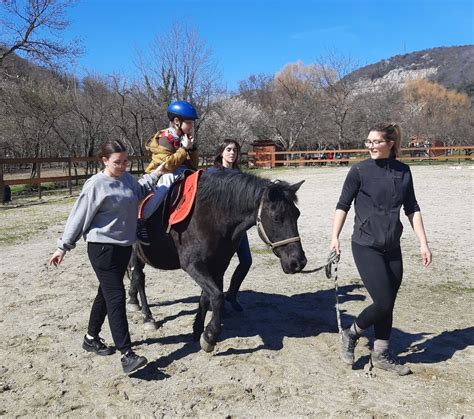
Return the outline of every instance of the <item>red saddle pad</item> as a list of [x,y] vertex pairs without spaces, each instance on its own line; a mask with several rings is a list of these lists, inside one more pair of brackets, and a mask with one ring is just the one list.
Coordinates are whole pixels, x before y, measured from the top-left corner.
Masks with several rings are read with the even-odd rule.
[[[170,211],[168,219],[168,233],[171,226],[176,224],[186,219],[192,208],[196,196],[199,177],[202,171],[200,170],[186,177],[183,182],[184,183],[181,189],[180,197],[178,198],[178,202]],[[149,193],[140,203],[138,213],[138,218],[142,218],[145,206],[153,195],[153,193]]]
[[182,188],[182,192],[177,205],[171,210],[168,222],[168,232],[172,225],[174,225],[185,220],[189,214],[191,210],[196,196],[198,185],[198,181],[202,170],[198,170],[184,179],[184,185]]

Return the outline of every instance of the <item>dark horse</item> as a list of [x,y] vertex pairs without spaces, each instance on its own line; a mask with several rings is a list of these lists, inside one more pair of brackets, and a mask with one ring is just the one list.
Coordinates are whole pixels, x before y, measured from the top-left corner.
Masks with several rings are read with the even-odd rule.
[[[160,209],[147,221],[147,227],[151,240],[151,246],[136,245],[130,262],[132,273],[129,304],[138,308],[137,292],[139,292],[145,321],[154,325],[154,321],[148,305],[145,293],[145,276],[143,270],[145,263],[162,270],[184,269],[202,289],[199,305],[193,327],[193,339],[200,340],[201,348],[209,352],[213,350],[221,330],[221,316],[224,302],[223,283],[223,276],[240,242],[243,233],[252,226],[257,224],[260,237],[268,244],[279,259],[283,270],[286,274],[300,272],[305,266],[307,261],[300,240],[297,225],[299,211],[295,204],[297,200],[296,193],[303,181],[293,185],[280,181],[274,182],[248,174],[223,170],[218,173],[202,173],[198,186],[198,190],[191,217],[173,227],[170,234],[166,234],[161,221]],[[212,313],[212,318],[204,330],[206,314],[210,306]]]

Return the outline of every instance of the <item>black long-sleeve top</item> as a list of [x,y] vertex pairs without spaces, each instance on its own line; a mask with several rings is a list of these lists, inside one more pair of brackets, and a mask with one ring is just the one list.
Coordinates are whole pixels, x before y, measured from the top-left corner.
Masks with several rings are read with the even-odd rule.
[[336,208],[348,212],[355,199],[355,220],[352,240],[361,245],[374,247],[384,250],[390,250],[399,246],[403,228],[400,219],[400,210],[402,205],[407,216],[420,210],[415,196],[411,172],[407,165],[393,158],[387,159],[367,159],[351,167],[346,179]]

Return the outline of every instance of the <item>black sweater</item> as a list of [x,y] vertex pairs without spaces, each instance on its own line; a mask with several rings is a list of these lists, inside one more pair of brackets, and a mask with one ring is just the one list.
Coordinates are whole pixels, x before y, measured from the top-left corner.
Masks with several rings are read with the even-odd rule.
[[393,158],[387,159],[367,159],[351,167],[346,179],[336,208],[348,212],[355,198],[355,222],[352,240],[361,245],[375,247],[382,250],[390,250],[399,246],[403,227],[400,221],[400,209],[403,204],[405,214],[409,215],[420,210],[415,197],[411,172],[407,165]]

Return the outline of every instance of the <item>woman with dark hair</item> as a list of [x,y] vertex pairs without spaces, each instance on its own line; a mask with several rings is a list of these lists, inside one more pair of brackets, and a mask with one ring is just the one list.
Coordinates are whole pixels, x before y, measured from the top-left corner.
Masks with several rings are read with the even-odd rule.
[[230,139],[225,139],[219,146],[216,152],[213,169],[218,169],[240,170],[239,164],[240,150],[240,146],[238,142],[234,140]]
[[[230,303],[234,310],[241,312],[243,308],[237,300],[237,295],[241,285],[247,274],[252,264],[252,260],[247,233],[244,232],[239,246],[236,252],[239,259],[239,264],[234,272],[225,298]],[[216,152],[214,160],[214,166],[208,169],[208,172],[213,173],[223,170],[233,170],[240,171],[239,164],[239,159],[240,147],[239,143],[231,139],[226,139],[221,143]]]
[[98,355],[110,355],[115,351],[105,344],[100,337],[101,329],[107,315],[115,346],[122,353],[121,362],[125,374],[147,365],[146,357],[136,355],[132,350],[125,305],[125,290],[123,280],[136,236],[138,202],[153,190],[164,168],[162,164],[150,174],[145,175],[138,181],[126,170],[128,162],[128,154],[126,146],[119,140],[102,143],[100,156],[105,169],[86,181],[80,194],[67,220],[62,237],[58,241],[58,248],[49,261],[50,265],[58,266],[62,261],[66,253],[74,248],[81,235],[86,240],[89,259],[99,281],[98,291],[92,306],[87,332],[83,341],[83,349]]
[[350,327],[342,331],[341,354],[343,361],[351,366],[354,362],[354,350],[359,338],[366,329],[373,326],[375,339],[371,353],[371,362],[372,366],[402,375],[412,373],[408,367],[400,364],[398,360],[389,350],[389,341],[392,329],[393,311],[395,300],[403,277],[403,265],[400,243],[403,227],[400,221],[400,210],[402,206],[419,241],[422,264],[426,267],[430,265],[432,257],[426,237],[420,209],[415,196],[410,168],[395,158],[400,155],[401,131],[397,124],[378,124],[370,129],[365,145],[368,149],[370,158],[352,166],[345,181],[336,209],[333,225],[330,249],[340,253],[339,236],[353,201],[355,202],[355,221],[352,239],[352,251],[354,260],[362,280],[373,302],[361,312]]

